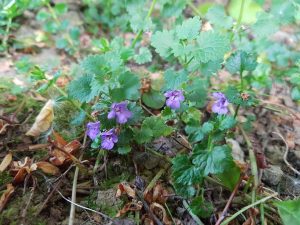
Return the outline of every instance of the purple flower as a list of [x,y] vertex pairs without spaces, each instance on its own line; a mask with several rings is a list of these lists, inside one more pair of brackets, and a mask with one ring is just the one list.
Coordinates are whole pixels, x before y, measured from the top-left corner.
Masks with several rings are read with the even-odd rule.
[[101,144],[101,148],[108,150],[111,150],[114,146],[114,144],[118,142],[118,138],[116,132],[115,134],[115,130],[114,128],[108,131],[104,132],[101,133],[101,140],[102,140]]
[[96,121],[98,122],[89,122],[86,127],[87,128],[87,132],[86,130],[88,137],[89,135],[90,139],[94,140],[100,132],[100,121]]
[[166,103],[166,105],[172,109],[176,109],[180,108],[180,102],[184,101],[185,97],[184,99],[183,92],[180,90],[174,90],[172,91],[168,91],[163,95],[167,98]]
[[111,110],[108,115],[108,119],[111,119],[116,118],[117,122],[121,124],[122,124],[126,123],[128,119],[132,116],[132,114],[127,108],[127,104],[129,104],[125,101],[123,102],[117,103],[113,103],[111,107]]
[[215,113],[220,114],[218,115],[226,114],[228,113],[228,109],[227,107],[229,103],[226,97],[223,93],[219,92],[215,92],[212,94],[215,99],[215,101],[212,107],[212,111]]

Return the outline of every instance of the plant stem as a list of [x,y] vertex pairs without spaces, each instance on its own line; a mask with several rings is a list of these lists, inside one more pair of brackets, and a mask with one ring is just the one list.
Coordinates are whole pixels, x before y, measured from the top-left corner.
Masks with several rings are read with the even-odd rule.
[[[61,23],[52,7],[51,7],[50,3],[47,3],[46,5],[52,17],[58,26],[61,26]],[[74,48],[74,44],[69,34],[67,33],[65,36],[65,37],[71,46],[73,48]]]
[[241,3],[241,5],[238,19],[237,23],[237,27],[238,27],[242,24],[241,23],[243,16],[245,1],[246,0],[242,0]]
[[237,117],[240,106],[241,105],[237,105],[234,116],[235,119]]
[[187,3],[188,5],[196,15],[201,16],[201,14],[195,5],[194,5],[192,1],[188,1]]
[[144,192],[145,193],[149,192],[155,185],[160,178],[166,171],[168,167],[167,168],[163,168],[159,170],[159,171],[154,177],[151,181],[146,188]]
[[241,92],[243,92],[244,88],[244,84],[243,75],[243,71],[244,70],[240,69],[240,74],[239,72],[240,76],[241,88]]
[[[147,21],[150,17],[151,15],[157,0],[153,0],[149,10],[146,17],[145,16],[145,21]],[[141,29],[135,37],[131,45],[132,48],[134,48],[138,40],[141,36],[143,33],[143,29]]]
[[265,221],[264,210],[264,205],[262,202],[260,205],[260,211],[261,221],[261,225],[265,225]]
[[7,24],[6,25],[5,35],[3,39],[2,43],[5,48],[7,47],[7,44],[9,33],[11,26],[12,22],[12,18],[10,17],[8,20]]
[[276,194],[273,194],[264,198],[260,199],[260,200],[253,203],[245,207],[244,207],[240,210],[231,216],[221,223],[221,225],[225,225],[232,221],[233,220],[238,216],[247,210],[255,206],[267,201],[268,200],[276,196],[277,194],[278,196],[278,193],[274,193]]
[[210,133],[208,137],[208,142],[207,146],[209,151],[211,151],[213,147],[212,138],[212,134]]

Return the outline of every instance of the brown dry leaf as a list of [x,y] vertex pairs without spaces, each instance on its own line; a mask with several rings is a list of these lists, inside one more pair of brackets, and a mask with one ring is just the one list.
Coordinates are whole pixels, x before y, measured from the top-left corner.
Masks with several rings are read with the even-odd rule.
[[8,153],[3,159],[0,165],[0,172],[6,171],[4,170],[9,166],[12,161],[12,154],[10,153]]
[[3,193],[1,196],[0,201],[0,211],[1,213],[4,208],[9,199],[13,193],[14,191],[14,187],[10,182],[8,185],[7,183],[7,188]]
[[[62,165],[72,159],[69,156],[61,150],[54,147],[54,148],[50,153],[52,157],[49,160],[53,165],[58,166]],[[73,140],[66,145],[62,147],[61,147],[58,145],[57,147],[61,148],[66,152],[67,152],[72,155],[76,154],[80,148],[81,147],[81,143],[79,141],[75,140]],[[59,140],[61,141],[63,140]],[[62,143],[64,142],[60,142]]]
[[152,203],[150,206],[150,210],[160,218],[163,222],[163,224],[167,225],[171,225],[172,223],[168,217],[165,209],[163,206],[157,203]]
[[120,183],[118,186],[118,189],[116,195],[117,198],[121,196],[123,194],[127,194],[129,197],[134,198],[136,197],[136,193],[134,189],[131,187],[130,186],[128,183],[122,182],[124,183]]
[[119,217],[125,214],[129,211],[140,211],[142,209],[143,205],[141,201],[137,201],[139,202],[132,202],[128,203],[119,211],[115,217]]
[[151,204],[151,203],[156,202],[161,204],[165,204],[167,200],[169,194],[168,192],[159,181],[154,187],[153,189],[149,191],[145,190],[144,194],[144,198],[147,202]]
[[53,112],[54,101],[52,100],[48,100],[47,102],[41,110],[36,119],[30,130],[26,133],[27,136],[31,136],[36,137],[40,135],[42,133],[47,131],[51,126],[52,122],[54,118],[54,110]]
[[37,168],[41,169],[43,172],[49,174],[54,175],[58,175],[60,174],[60,170],[55,166],[48,162],[38,162],[34,164],[38,165],[37,166]]
[[259,214],[259,210],[254,208],[250,208],[248,212],[249,216],[249,218],[241,225],[255,225],[256,223],[255,219],[258,214]]
[[22,183],[23,182],[25,178],[28,173],[26,169],[27,168],[22,168],[18,170],[16,175],[14,177],[13,183],[16,184]]
[[66,145],[67,145],[67,141],[64,140],[62,136],[61,138],[61,135],[58,133],[54,131],[52,132],[56,142],[58,146],[62,148]]

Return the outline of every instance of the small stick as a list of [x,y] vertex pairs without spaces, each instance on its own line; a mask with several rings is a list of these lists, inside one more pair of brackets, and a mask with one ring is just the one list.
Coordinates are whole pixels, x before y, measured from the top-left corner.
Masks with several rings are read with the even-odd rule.
[[220,225],[221,223],[224,219],[231,204],[234,198],[234,196],[235,196],[242,181],[242,176],[240,176],[239,180],[230,196],[230,197],[227,202],[224,209],[223,210],[221,215],[217,221],[215,225]]
[[[79,171],[79,167],[76,167],[73,180],[72,193],[71,201],[75,203],[76,203],[76,196],[77,192],[76,192],[78,177]],[[75,204],[73,204],[71,205],[70,214],[69,223],[67,224],[72,225],[73,225],[75,220],[75,208],[76,208]],[[79,159],[81,162],[82,156],[83,158],[83,153],[82,153]]]
[[298,175],[300,175],[300,172],[293,167],[288,161],[287,158],[289,150],[288,144],[287,143],[283,136],[278,132],[271,132],[274,134],[278,135],[285,144],[286,146],[286,148],[283,159],[285,163],[292,171]]

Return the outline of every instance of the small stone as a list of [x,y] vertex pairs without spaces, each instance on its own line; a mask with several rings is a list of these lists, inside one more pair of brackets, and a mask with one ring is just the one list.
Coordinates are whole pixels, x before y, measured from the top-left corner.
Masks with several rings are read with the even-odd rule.
[[244,152],[241,148],[239,143],[236,140],[232,139],[226,139],[227,143],[231,146],[232,151],[232,155],[234,159],[235,160],[236,160],[243,163],[245,162],[244,159],[245,155],[244,157]]
[[270,167],[263,170],[263,173],[262,180],[266,183],[270,185],[274,186],[278,185],[282,178],[284,174],[280,167],[279,166],[271,165]]

